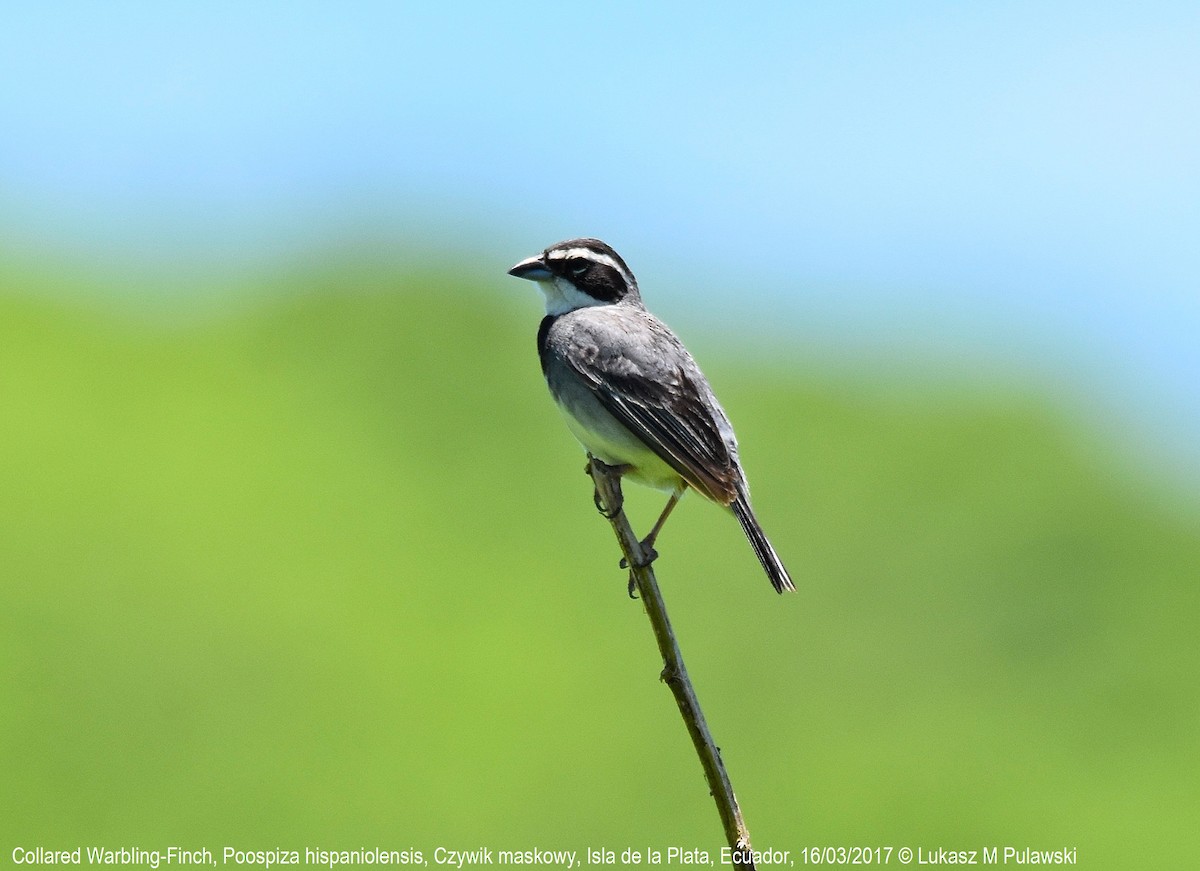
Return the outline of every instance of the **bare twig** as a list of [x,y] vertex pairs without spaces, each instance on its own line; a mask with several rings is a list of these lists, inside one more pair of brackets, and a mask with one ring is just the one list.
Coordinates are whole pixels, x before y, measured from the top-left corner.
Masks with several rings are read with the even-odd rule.
[[750,837],[718,748],[711,735],[687,672],[649,559],[624,514],[619,471],[589,456],[588,471],[595,483],[598,505],[611,523],[631,574],[632,582],[640,593],[664,663],[661,678],[670,687],[701,762],[710,791],[716,803],[735,867],[754,870]]

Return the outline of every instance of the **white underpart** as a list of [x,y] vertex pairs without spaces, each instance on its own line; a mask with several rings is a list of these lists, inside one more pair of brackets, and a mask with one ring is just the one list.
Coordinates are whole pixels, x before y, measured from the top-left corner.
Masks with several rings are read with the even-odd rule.
[[556,403],[570,430],[587,452],[609,465],[630,467],[626,476],[648,486],[668,491],[678,490],[682,485],[682,477],[625,425],[616,419],[591,391],[579,389],[554,396]]
[[602,305],[607,304],[579,290],[568,280],[557,275],[544,280],[539,280],[537,284],[544,294],[546,299],[546,314],[555,316],[585,307]]

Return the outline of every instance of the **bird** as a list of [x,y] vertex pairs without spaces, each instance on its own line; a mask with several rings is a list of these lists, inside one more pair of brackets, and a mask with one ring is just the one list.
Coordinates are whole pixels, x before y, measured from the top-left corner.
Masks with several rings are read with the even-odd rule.
[[612,247],[596,238],[574,238],[555,244],[509,268],[508,275],[537,282],[545,297],[545,315],[538,328],[537,345],[541,368],[551,394],[569,429],[589,454],[635,482],[669,492],[668,503],[642,544],[652,560],[658,554],[652,548],[668,516],[689,487],[734,514],[776,592],[795,591],[790,575],[755,517],[733,427],[701,370],[676,334],[645,307],[634,273]]

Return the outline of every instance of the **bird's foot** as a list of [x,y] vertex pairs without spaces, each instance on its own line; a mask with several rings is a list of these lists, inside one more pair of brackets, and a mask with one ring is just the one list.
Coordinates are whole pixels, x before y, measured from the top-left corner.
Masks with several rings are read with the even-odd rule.
[[[598,486],[594,485],[593,496],[594,505],[599,513],[607,520],[612,520],[622,511],[624,498],[619,487],[616,488],[616,506],[606,506],[601,496]],[[601,461],[589,455],[589,459],[583,471],[595,480],[595,474],[601,467],[606,470],[615,472],[619,476],[628,470],[629,466],[609,466]]]
[[610,510],[605,507],[598,488],[595,488],[593,494],[593,500],[597,511],[607,520],[613,520],[621,511],[623,507],[623,499],[621,499],[615,507]]
[[634,568],[648,568],[660,555],[647,540],[640,543],[643,559],[640,563],[630,567],[628,559],[622,558],[618,566],[623,569],[629,569],[628,593],[631,599],[639,598],[636,594],[637,583]]
[[[649,567],[659,556],[658,552],[651,545],[646,542],[641,542],[641,548],[643,556],[643,560],[632,567],[641,568]],[[623,557],[620,561],[619,566],[621,569],[631,568],[628,559]]]

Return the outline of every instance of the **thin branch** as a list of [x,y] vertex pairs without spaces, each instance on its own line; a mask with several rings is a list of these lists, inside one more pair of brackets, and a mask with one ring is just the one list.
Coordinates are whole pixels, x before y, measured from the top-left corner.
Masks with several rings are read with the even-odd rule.
[[588,471],[595,483],[598,505],[611,523],[631,574],[632,583],[640,593],[664,663],[661,678],[670,687],[698,755],[720,816],[735,867],[754,870],[750,837],[719,750],[710,733],[693,686],[688,676],[650,561],[624,514],[619,471],[590,457]]

